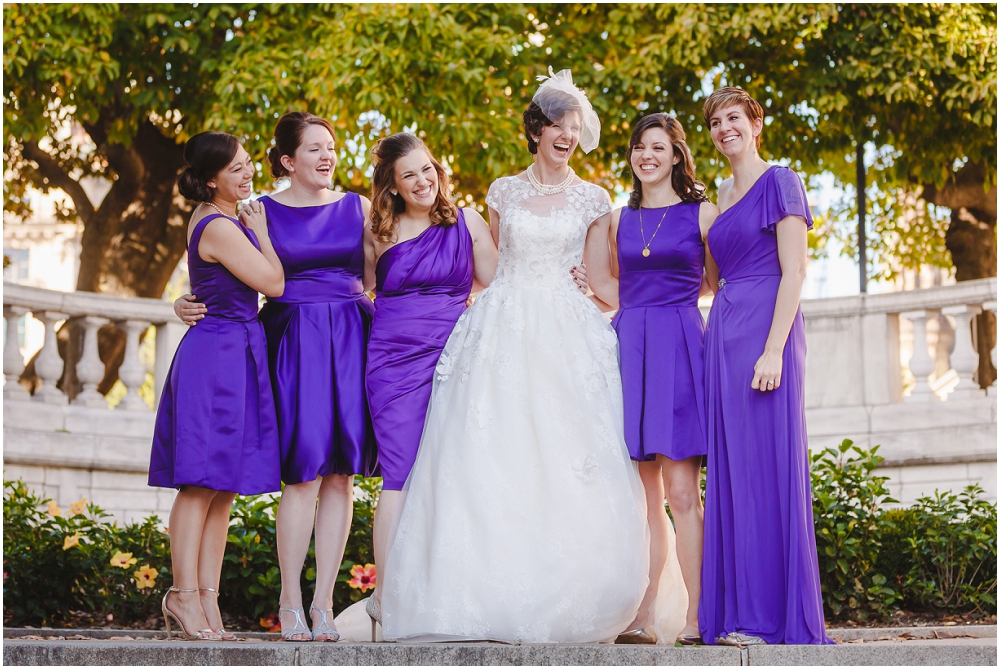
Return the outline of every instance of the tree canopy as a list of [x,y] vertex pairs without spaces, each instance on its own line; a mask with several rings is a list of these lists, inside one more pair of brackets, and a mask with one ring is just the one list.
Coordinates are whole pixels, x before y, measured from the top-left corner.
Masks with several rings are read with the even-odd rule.
[[[572,69],[577,83],[587,90],[605,126],[600,149],[574,160],[579,174],[613,188],[625,184],[624,153],[631,124],[646,112],[671,111],[684,123],[699,173],[712,189],[725,171],[700,118],[706,92],[719,85],[741,85],[762,102],[768,115],[762,153],[766,159],[785,159],[807,176],[828,172],[850,193],[858,141],[878,157],[869,170],[870,197],[877,203],[875,230],[879,258],[914,265],[946,262],[945,242],[961,279],[996,274],[996,5],[836,4],[744,5],[687,4],[301,5],[248,4],[48,5],[15,4],[4,7],[4,209],[23,214],[26,187],[64,189],[85,228],[78,289],[159,297],[183,250],[188,206],[177,194],[173,181],[183,164],[182,143],[205,128],[234,132],[261,163],[278,115],[301,108],[332,120],[342,152],[335,178],[339,186],[364,192],[369,181],[368,148],[381,134],[407,129],[418,133],[451,170],[460,200],[479,203],[490,181],[526,166],[530,159],[521,136],[520,115],[547,67]],[[94,175],[113,183],[101,202],[91,201],[80,182]],[[913,204],[921,199],[951,209],[950,218]],[[845,205],[839,230],[847,230],[853,212]],[[257,186],[270,187],[270,176],[261,170]]]

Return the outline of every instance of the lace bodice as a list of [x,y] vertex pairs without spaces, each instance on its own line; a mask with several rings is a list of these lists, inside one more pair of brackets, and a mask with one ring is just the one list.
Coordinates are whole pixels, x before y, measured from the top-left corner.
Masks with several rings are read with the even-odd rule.
[[498,265],[493,285],[512,285],[547,288],[574,287],[569,271],[572,266],[581,262],[588,229],[592,222],[611,210],[610,198],[603,188],[587,182],[581,182],[556,195],[540,195],[528,182],[516,177],[505,177],[493,182],[485,200],[500,216],[499,248]]

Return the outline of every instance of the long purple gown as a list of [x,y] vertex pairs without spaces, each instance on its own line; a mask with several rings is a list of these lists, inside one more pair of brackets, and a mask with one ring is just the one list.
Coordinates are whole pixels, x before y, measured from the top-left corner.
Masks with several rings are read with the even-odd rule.
[[813,521],[804,407],[805,337],[801,312],[797,312],[784,348],[781,385],[771,392],[750,389],[755,363],[763,351],[772,321],[781,273],[777,250],[776,223],[788,215],[802,216],[812,225],[804,187],[796,174],[787,168],[772,165],[743,198],[717,218],[708,235],[708,246],[719,268],[720,286],[710,313],[706,337],[705,360],[708,419],[708,467],[701,600],[699,614],[702,637],[709,643],[733,631],[758,636],[771,644],[830,644],[825,631]]
[[[232,275],[222,264],[203,261],[197,250],[206,224],[223,215],[211,214],[197,223],[188,244],[188,262],[192,291],[209,309],[204,319],[185,333],[174,355],[157,412],[148,480],[150,486],[179,488],[188,485],[243,494],[259,494],[280,490],[279,447],[263,329],[257,319],[257,292]],[[229,218],[238,227],[259,250],[259,244],[253,232]]]
[[367,384],[368,398],[379,451],[384,490],[401,490],[410,471],[420,442],[431,392],[435,366],[471,291],[473,279],[472,240],[465,223],[464,214],[460,209],[457,224],[449,226],[432,226],[413,239],[399,243],[385,251],[376,266],[376,311],[368,352]]
[[[639,212],[626,207],[622,210],[617,233],[620,308],[612,323],[619,337],[625,425],[625,438],[632,460],[653,460],[658,453],[676,461],[706,454],[704,403],[704,320],[697,306],[705,256],[699,223],[700,202],[672,205],[650,245],[648,258],[642,255],[644,245],[640,231]],[[647,240],[664,215],[664,207],[642,212]]]
[[364,216],[360,196],[350,192],[336,202],[312,207],[290,207],[267,197],[260,198],[267,215],[270,237],[285,272],[285,289],[282,297],[269,299],[259,315],[266,331],[271,375],[276,404],[281,448],[281,479],[287,484],[307,482],[331,474],[372,476],[377,470],[377,453],[364,391],[364,374],[367,344],[374,306],[363,290],[364,254]]

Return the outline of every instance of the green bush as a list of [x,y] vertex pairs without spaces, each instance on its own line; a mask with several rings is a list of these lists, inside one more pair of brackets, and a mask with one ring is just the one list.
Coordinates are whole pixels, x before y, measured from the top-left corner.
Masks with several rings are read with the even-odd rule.
[[[125,624],[140,622],[158,613],[160,600],[170,583],[169,538],[157,516],[121,527],[96,505],[79,503],[66,511],[30,491],[22,481],[4,482],[4,568],[4,622],[14,625],[53,625],[70,623],[70,611],[92,612],[103,618],[110,614],[115,622]],[[234,502],[221,580],[220,607],[229,618],[266,622],[276,618],[280,588],[274,517],[277,505],[275,495],[240,497]],[[334,594],[335,614],[369,594],[368,586],[352,576],[351,569],[372,563],[371,523],[381,479],[361,479],[356,484],[354,520]],[[315,579],[314,550],[311,544],[302,578],[304,601],[308,607]]]
[[868,452],[845,439],[837,448],[829,448],[811,455],[814,518],[822,593],[827,616],[832,619],[867,620],[870,616],[883,617],[892,611],[900,597],[897,588],[876,568],[884,534],[894,526],[880,509],[883,504],[895,502],[885,484],[887,478],[874,475],[874,470],[883,459],[877,455],[877,446]]
[[883,523],[881,535],[881,547],[875,563],[875,571],[885,576],[890,586],[902,595],[897,604],[901,609],[915,610],[921,608],[921,604],[908,587],[909,575],[914,565],[912,550],[908,538],[915,536],[918,531],[917,513],[911,508],[894,508],[883,512],[886,522]]
[[964,611],[996,612],[997,560],[997,527],[996,506],[981,499],[982,489],[976,484],[957,494],[936,492],[933,496],[919,498],[911,508],[918,531],[906,538],[911,549],[912,565],[906,586],[923,607],[953,612]]

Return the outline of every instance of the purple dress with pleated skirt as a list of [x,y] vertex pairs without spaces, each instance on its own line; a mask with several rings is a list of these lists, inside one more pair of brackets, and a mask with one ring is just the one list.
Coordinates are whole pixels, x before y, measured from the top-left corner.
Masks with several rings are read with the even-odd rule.
[[376,312],[368,351],[367,392],[379,451],[384,490],[401,490],[410,471],[420,442],[431,392],[435,366],[471,292],[473,277],[472,240],[460,209],[457,223],[449,226],[432,225],[415,238],[396,244],[381,255],[376,266]]
[[171,487],[194,486],[243,494],[271,493],[280,489],[278,439],[263,329],[257,319],[257,291],[241,282],[220,263],[205,262],[197,251],[206,224],[221,217],[240,229],[259,250],[259,244],[253,232],[236,221],[214,213],[197,222],[188,245],[188,262],[192,291],[209,311],[196,327],[188,329],[177,348],[161,396],[155,424],[148,482],[150,486]]
[[625,207],[621,213],[617,234],[620,308],[611,324],[618,334],[625,417],[625,440],[632,459],[639,461],[653,460],[657,454],[677,460],[706,455],[703,356],[705,323],[697,305],[702,279],[705,253],[699,223],[700,202],[643,210],[643,221],[648,240],[662,218],[662,224],[650,243],[648,257],[643,256],[644,243],[640,229],[639,211]]
[[717,218],[708,235],[708,246],[719,268],[720,286],[709,315],[705,351],[708,445],[708,475],[706,491],[704,550],[699,616],[702,636],[708,644],[733,631],[761,637],[769,644],[829,644],[825,630],[812,511],[804,405],[805,335],[801,311],[796,314],[784,348],[780,387],[766,392],[750,389],[756,361],[763,352],[772,321],[781,273],[777,249],[776,224],[788,215],[801,216],[812,226],[805,190],[798,176],[786,167],[770,166],[743,198]]
[[377,472],[377,453],[364,391],[365,359],[374,306],[363,290],[365,217],[359,195],[349,192],[334,203],[305,207],[290,207],[265,196],[260,199],[266,211],[270,238],[285,271],[285,291],[280,298],[269,298],[259,315],[266,333],[281,445],[281,478],[287,484],[305,483],[330,474],[371,476]]

